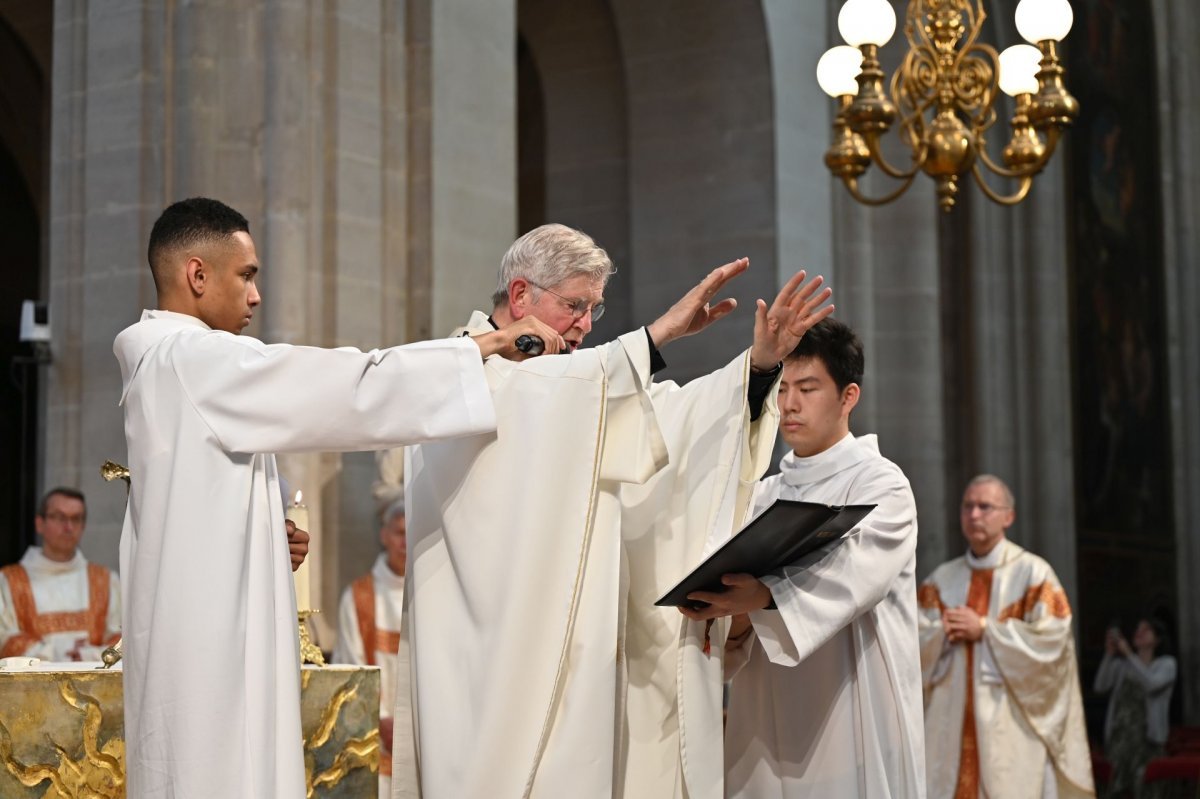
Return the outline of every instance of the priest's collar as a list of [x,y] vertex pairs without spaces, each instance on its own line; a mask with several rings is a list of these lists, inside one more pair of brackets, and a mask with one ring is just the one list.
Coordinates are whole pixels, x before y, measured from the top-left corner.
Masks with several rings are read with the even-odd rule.
[[67,561],[55,561],[45,556],[41,547],[32,546],[27,550],[21,561],[21,565],[32,575],[49,576],[77,571],[86,566],[86,561],[78,548],[71,559]]
[[873,434],[856,437],[849,432],[844,438],[828,449],[813,456],[801,457],[792,452],[787,454],[780,463],[782,478],[785,483],[795,486],[806,485],[821,481],[879,454],[877,436]]
[[211,330],[211,327],[198,318],[187,314],[158,309],[144,309],[141,317],[141,321],[145,321],[151,319],[159,319],[175,321],[195,326],[207,330]]
[[977,556],[968,548],[966,555],[966,560],[969,567],[974,570],[982,570],[993,569],[1001,565],[1006,560],[1005,555],[1009,545],[1008,539],[1001,539],[986,555]]

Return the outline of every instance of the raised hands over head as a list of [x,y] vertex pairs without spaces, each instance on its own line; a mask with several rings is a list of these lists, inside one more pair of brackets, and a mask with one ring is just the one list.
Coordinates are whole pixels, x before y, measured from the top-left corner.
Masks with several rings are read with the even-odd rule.
[[751,364],[755,369],[770,370],[782,361],[797,345],[806,332],[834,311],[833,304],[823,305],[832,295],[832,290],[827,287],[821,290],[825,278],[818,276],[806,282],[806,270],[801,270],[790,279],[769,307],[761,298],[757,302],[753,343],[751,351]]
[[727,298],[713,304],[712,300],[726,284],[749,267],[749,258],[741,258],[715,269],[647,328],[656,346],[661,347],[673,340],[698,333],[736,308],[736,299]]

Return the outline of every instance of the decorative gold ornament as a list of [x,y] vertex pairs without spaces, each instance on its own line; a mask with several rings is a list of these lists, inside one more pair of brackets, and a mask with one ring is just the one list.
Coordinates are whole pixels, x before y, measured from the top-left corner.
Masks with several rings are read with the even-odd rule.
[[[1062,133],[1079,112],[1078,104],[1065,87],[1056,44],[1069,32],[1073,16],[1067,0],[1022,0],[1016,11],[1018,31],[1037,47],[1017,44],[1001,53],[978,40],[986,15],[983,0],[909,0],[904,29],[910,48],[884,91],[885,75],[878,59],[879,48],[893,36],[896,16],[888,0],[847,0],[839,15],[839,29],[850,46],[835,46],[822,57],[817,72],[822,89],[839,100],[832,144],[824,162],[858,202],[880,206],[902,195],[921,171],[935,180],[940,207],[948,212],[955,204],[960,182],[969,173],[989,200],[1011,206],[1023,200],[1055,151]],[[997,101],[1001,92],[1014,96],[1011,136],[998,164],[988,151],[987,134],[998,118]],[[900,183],[892,192],[870,198],[861,192],[859,178],[873,165]],[[891,165],[882,153],[881,140],[896,120],[899,137],[912,155],[907,168]],[[991,188],[984,172],[1016,181],[1016,189],[1007,194]]]
[[[125,481],[127,492],[127,497],[131,487],[131,473],[128,467],[117,463],[111,460],[107,460],[100,466],[100,473],[104,480],[108,482],[118,479]],[[101,659],[103,664],[101,668],[110,670],[122,657],[122,644],[123,638],[119,638],[115,643],[101,652]]]
[[104,480],[110,482],[116,479],[121,479],[125,481],[127,488],[127,494],[131,485],[131,474],[129,468],[110,460],[106,460],[100,468],[100,473]]
[[308,663],[325,667],[326,663],[322,652],[312,639],[307,622],[307,618],[321,611],[314,609],[298,611],[300,654],[301,665]]

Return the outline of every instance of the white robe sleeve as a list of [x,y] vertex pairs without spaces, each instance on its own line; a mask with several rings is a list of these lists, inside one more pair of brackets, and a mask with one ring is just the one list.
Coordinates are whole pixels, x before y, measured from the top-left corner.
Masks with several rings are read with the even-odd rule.
[[[651,381],[649,340],[643,328],[622,336],[609,347],[607,381],[607,434],[603,445],[600,479],[637,484],[643,484],[668,464],[667,447],[648,390]],[[619,365],[615,359],[624,359],[625,363]]]
[[756,611],[750,614],[757,635],[771,661],[782,665],[795,666],[832,638],[837,632],[881,601],[911,558],[916,546],[916,508],[910,489],[898,470],[878,475],[857,497],[860,504],[877,504],[876,508],[832,551],[819,550],[778,574],[765,576],[763,581],[771,591],[778,609]]
[[365,353],[351,348],[329,349],[278,344],[266,345],[254,339],[214,332],[189,337],[186,344],[172,348],[172,364],[187,398],[226,452],[244,453],[371,450],[495,430],[495,414],[485,380],[479,348],[467,338],[423,342]]
[[337,632],[337,639],[332,659],[334,663],[343,664],[366,665],[366,655],[353,598],[353,592],[350,586],[343,591],[339,604]]

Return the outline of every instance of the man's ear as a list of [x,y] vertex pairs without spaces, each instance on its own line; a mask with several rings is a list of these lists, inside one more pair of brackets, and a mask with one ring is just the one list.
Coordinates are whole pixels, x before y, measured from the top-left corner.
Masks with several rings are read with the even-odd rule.
[[187,284],[193,295],[202,296],[206,287],[211,267],[198,257],[190,257],[185,266],[185,277]]
[[515,278],[510,283],[508,289],[508,300],[510,312],[515,320],[522,318],[528,313],[528,308],[532,303],[532,284],[523,278]]
[[842,392],[842,403],[843,413],[847,416],[854,410],[860,398],[861,392],[860,386],[855,383],[849,383]]

